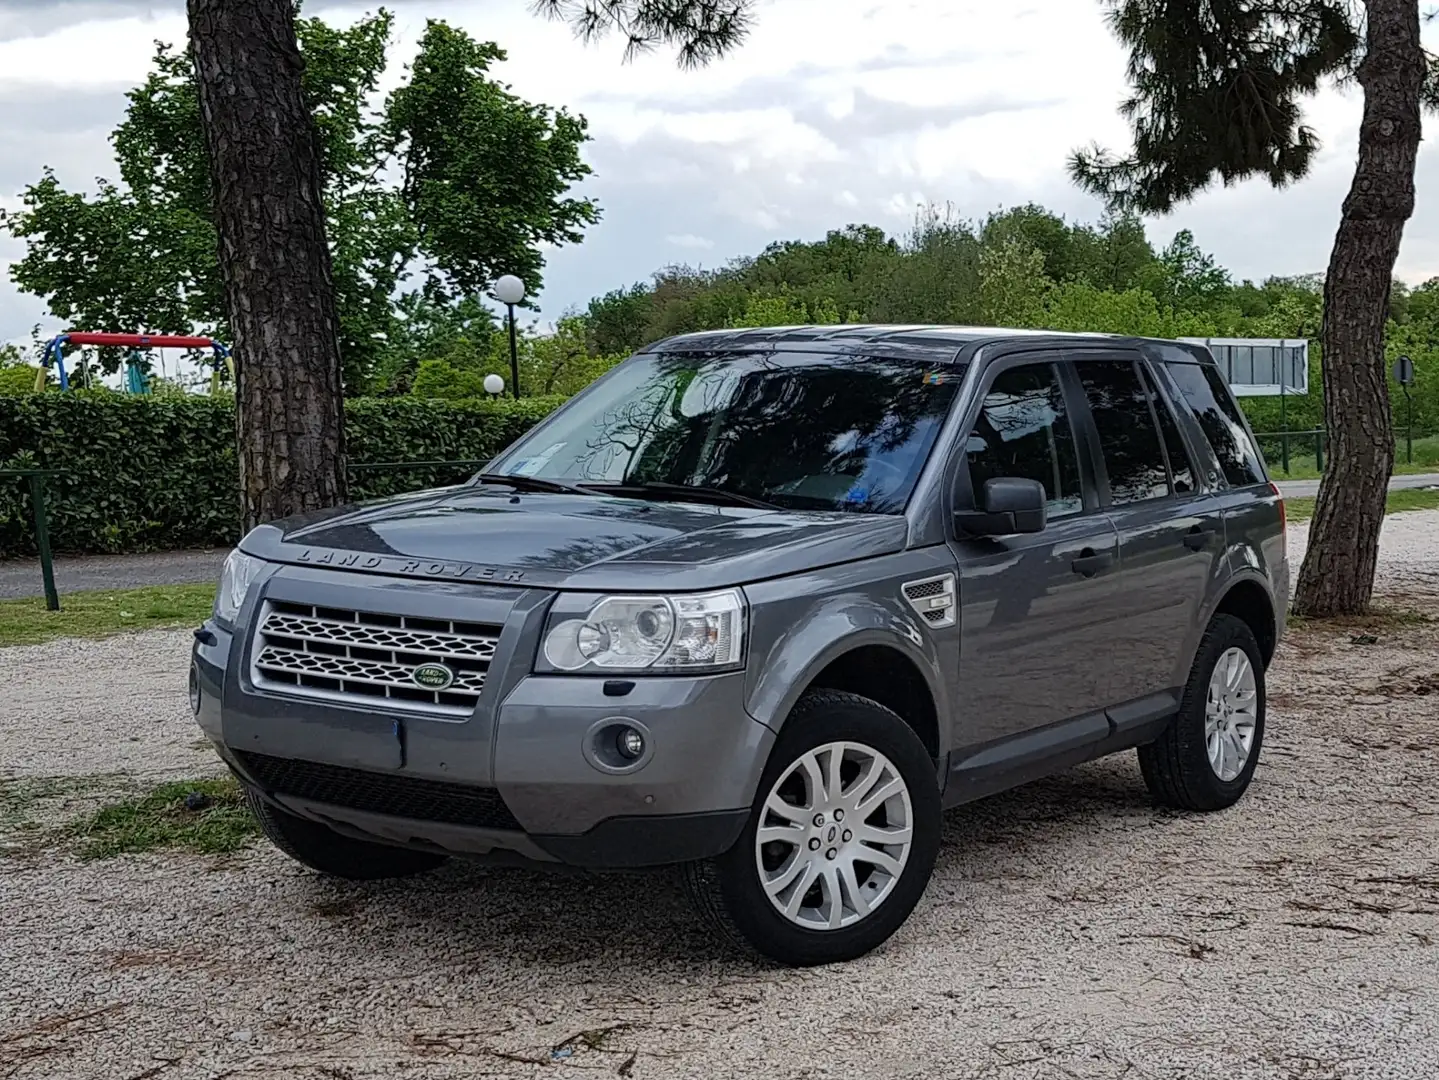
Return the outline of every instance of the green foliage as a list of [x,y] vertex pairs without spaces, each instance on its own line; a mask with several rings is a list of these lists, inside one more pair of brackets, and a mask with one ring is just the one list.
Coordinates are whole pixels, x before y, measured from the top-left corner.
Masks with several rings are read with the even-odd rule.
[[789,296],[774,296],[770,297],[750,297],[742,315],[729,321],[727,325],[732,328],[771,327],[802,325],[838,325],[845,321],[833,303],[827,300],[819,300],[811,306],[800,300]]
[[[234,402],[226,397],[161,397],[80,391],[63,394],[0,396],[0,467],[39,467],[65,470],[46,482],[53,546],[63,552],[116,552],[232,544],[239,538],[238,474],[234,454]],[[350,463],[488,460],[558,405],[560,398],[450,402],[403,399],[357,399],[346,405]],[[351,493],[358,499],[462,481],[476,469],[452,466],[377,470],[355,469]],[[14,479],[0,481],[0,557],[33,553],[31,514],[26,487]]]
[[414,397],[450,400],[478,399],[485,395],[483,384],[485,375],[478,368],[458,367],[451,361],[446,359],[427,359],[419,363],[410,392]]
[[377,372],[374,382],[382,393],[405,393],[411,389],[421,363],[428,360],[442,361],[459,369],[478,370],[488,364],[499,335],[494,314],[476,297],[467,295],[447,302],[417,291],[400,297],[396,306],[398,318],[387,363]]
[[34,366],[21,364],[0,367],[0,395],[28,394],[35,391],[39,369]]
[[1167,251],[1168,263],[1151,248],[1138,218],[1110,214],[1097,225],[1071,224],[1038,206],[1028,205],[991,215],[978,225],[957,215],[951,207],[926,207],[905,237],[891,238],[875,226],[854,224],[829,232],[822,241],[773,243],[757,256],[711,272],[673,266],[657,273],[652,282],[614,291],[592,301],[585,315],[590,350],[597,353],[627,352],[672,334],[731,326],[823,322],[832,314],[847,322],[1042,325],[1054,288],[1083,282],[1095,290],[1122,291],[1147,284],[1190,295],[1212,292],[1210,280],[1190,281],[1194,271],[1207,272],[1213,267],[1183,233]]
[[[394,18],[383,10],[341,30],[314,18],[297,20],[296,31],[305,60],[304,87],[320,137],[323,186],[347,393],[390,390],[397,375],[411,375],[418,359],[405,303],[396,299],[409,268],[421,255],[440,281],[471,297],[497,272],[520,272],[536,290],[543,261],[537,246],[575,242],[598,214],[591,202],[564,197],[569,187],[589,173],[578,153],[586,137],[584,119],[522,101],[490,78],[488,68],[505,54],[441,23],[431,22],[415,61],[413,79],[393,92],[382,111],[371,108],[386,62]],[[67,191],[49,169],[22,193],[20,210],[0,215],[0,227],[26,243],[26,253],[10,270],[20,290],[45,298],[53,314],[74,328],[206,335],[228,339],[207,159],[192,65],[186,52],[160,44],[145,83],[131,91],[125,118],[112,135],[120,181],[100,180],[93,196]],[[112,374],[123,365],[123,350],[102,348],[97,359],[102,370]],[[467,308],[455,319],[473,322],[477,316]]]
[[[521,355],[521,389],[524,394],[573,396],[625,357],[624,353],[591,353],[588,347],[588,335],[585,320],[577,316],[568,316],[559,320],[554,332],[548,335],[527,337]],[[492,371],[508,372],[507,347],[500,335],[496,335]]]
[[592,172],[578,153],[587,136],[584,118],[524,102],[487,77],[491,64],[505,60],[505,53],[493,43],[478,43],[464,33],[432,19],[428,24],[408,83],[390,95],[387,121],[399,146],[405,173],[405,191],[423,250],[435,260],[437,273],[431,281],[470,295],[484,290],[497,277],[508,272],[522,277],[532,295],[540,291],[543,260],[538,245],[580,242],[584,227],[598,220],[597,206],[590,200],[563,197],[567,190]]
[[[37,380],[41,369],[37,366],[26,363],[19,347],[12,344],[0,345],[0,395],[33,393],[37,388]],[[48,373],[44,381],[48,387],[49,380]]]
[[1328,78],[1353,73],[1361,45],[1357,6],[1345,0],[1287,0],[1281,3],[1258,3],[1251,0],[1197,0],[1180,6],[1163,0],[1105,0],[1112,29],[1130,55],[1128,73],[1133,93],[1120,109],[1132,128],[1134,152],[1123,159],[1096,147],[1073,155],[1070,168],[1077,183],[1116,206],[1148,213],[1163,213],[1220,179],[1226,186],[1257,175],[1280,187],[1306,174],[1318,148],[1317,136],[1303,122],[1301,104]]
[[981,323],[994,326],[1029,326],[1044,322],[1044,301],[1053,284],[1045,274],[1045,256],[1039,249],[1028,245],[1020,237],[1006,237],[1000,242],[986,245],[981,253],[979,295]]

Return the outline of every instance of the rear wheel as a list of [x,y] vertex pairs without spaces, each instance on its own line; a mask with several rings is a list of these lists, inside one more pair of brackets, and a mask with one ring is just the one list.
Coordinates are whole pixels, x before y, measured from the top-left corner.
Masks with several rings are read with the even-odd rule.
[[447,856],[357,840],[340,834],[323,825],[288,813],[266,801],[254,790],[246,785],[245,792],[248,803],[266,837],[280,850],[302,864],[323,874],[351,880],[378,880],[407,877],[436,869],[446,861]]
[[1142,774],[1153,797],[1162,805],[1181,810],[1214,811],[1234,805],[1247,790],[1259,760],[1265,725],[1265,674],[1262,654],[1250,626],[1232,615],[1215,615],[1203,637],[1176,716],[1159,740],[1138,750]]
[[931,875],[939,844],[941,809],[934,764],[913,731],[895,714],[862,696],[834,691],[807,693],[788,720],[763,775],[749,821],[733,849],[718,858],[684,867],[686,886],[698,909],[728,938],[775,961],[796,967],[855,959],[882,944],[905,922],[920,898]]

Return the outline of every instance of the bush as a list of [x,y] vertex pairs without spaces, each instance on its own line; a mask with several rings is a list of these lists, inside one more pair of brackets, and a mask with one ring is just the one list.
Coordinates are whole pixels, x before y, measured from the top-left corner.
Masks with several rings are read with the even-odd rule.
[[[239,498],[234,446],[234,406],[231,398],[136,396],[80,392],[0,396],[0,468],[35,467],[65,470],[46,481],[47,501],[54,550],[72,553],[118,552],[233,544],[239,535]],[[351,464],[489,459],[558,405],[558,397],[514,400],[446,401],[404,399],[358,399],[347,402],[347,431]],[[356,500],[460,481],[476,468],[423,466],[398,471],[353,469],[351,491]],[[0,557],[34,552],[30,506],[24,481],[0,479]]]
[[18,364],[10,366],[0,365],[0,395],[30,394],[36,390],[37,377],[40,369],[32,365]]

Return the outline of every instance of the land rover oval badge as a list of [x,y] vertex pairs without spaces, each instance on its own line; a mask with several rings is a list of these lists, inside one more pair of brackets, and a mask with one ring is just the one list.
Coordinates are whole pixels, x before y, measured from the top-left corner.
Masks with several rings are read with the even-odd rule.
[[451,686],[455,678],[455,672],[446,665],[439,663],[427,663],[418,666],[411,671],[411,680],[419,686],[431,691],[442,691]]

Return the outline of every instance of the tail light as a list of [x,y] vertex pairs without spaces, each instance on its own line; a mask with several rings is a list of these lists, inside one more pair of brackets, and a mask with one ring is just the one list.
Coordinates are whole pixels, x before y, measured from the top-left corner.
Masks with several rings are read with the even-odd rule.
[[1287,560],[1287,512],[1284,497],[1276,482],[1271,481],[1269,485],[1271,491],[1278,501],[1281,527],[1281,551]]

